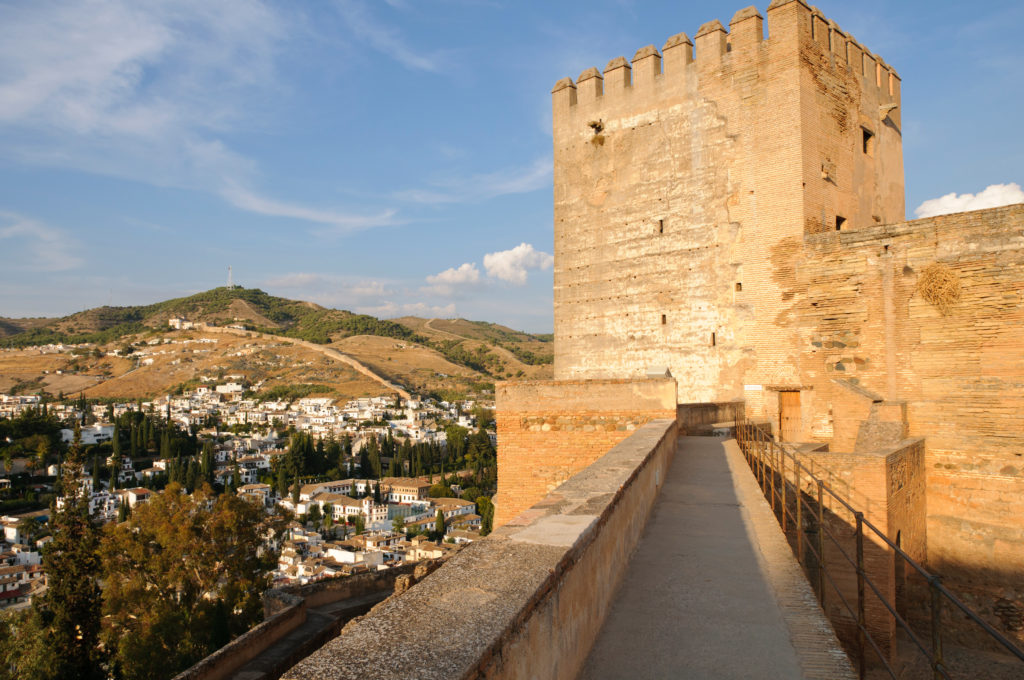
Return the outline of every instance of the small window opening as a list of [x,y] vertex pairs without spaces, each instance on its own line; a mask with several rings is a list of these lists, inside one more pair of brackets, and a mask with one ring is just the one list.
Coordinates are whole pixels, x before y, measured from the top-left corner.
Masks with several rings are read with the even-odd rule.
[[736,282],[735,285],[735,291],[737,292],[741,292],[742,290],[742,283],[740,282]]
[[875,134],[865,128],[862,128],[862,135],[863,153],[869,155],[873,155],[874,138]]
[[840,231],[845,224],[846,218],[836,215],[836,225],[835,227],[836,231]]
[[711,346],[716,346],[716,335],[713,331],[711,334]]
[[661,323],[662,325],[666,325],[667,321],[667,318],[665,314],[662,314],[661,317]]
[[663,234],[664,232],[664,220],[659,218],[658,223],[658,230],[659,234]]

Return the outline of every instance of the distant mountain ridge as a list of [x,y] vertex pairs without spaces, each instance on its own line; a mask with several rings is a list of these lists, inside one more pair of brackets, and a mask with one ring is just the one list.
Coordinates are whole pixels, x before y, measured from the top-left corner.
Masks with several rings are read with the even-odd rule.
[[59,318],[0,319],[0,347],[14,348],[48,344],[112,343],[124,337],[165,328],[172,316],[215,325],[241,324],[248,329],[325,344],[356,336],[376,336],[420,344],[440,353],[450,361],[489,376],[500,376],[517,364],[539,366],[552,363],[551,335],[534,335],[487,322],[409,317],[387,320],[343,310],[329,309],[313,303],[277,297],[255,288],[220,287],[190,296],[172,299],[148,305],[94,308]]

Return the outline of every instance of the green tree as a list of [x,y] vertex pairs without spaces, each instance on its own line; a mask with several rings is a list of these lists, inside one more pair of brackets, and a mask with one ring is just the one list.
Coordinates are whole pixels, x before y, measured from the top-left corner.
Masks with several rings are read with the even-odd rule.
[[292,492],[292,502],[296,509],[300,501],[300,494],[301,490],[298,473],[297,472],[293,479]]
[[445,526],[444,515],[442,509],[438,508],[435,519],[435,533],[438,539],[442,538],[445,533]]
[[494,506],[490,498],[485,496],[481,496],[476,499],[477,511],[481,518],[481,525],[480,536],[486,536],[491,532],[493,527]]
[[275,489],[279,498],[284,498],[287,496],[289,487],[287,480],[287,473],[284,465],[279,463],[277,470],[275,485]]
[[207,440],[203,443],[200,470],[200,474],[202,481],[212,486],[214,481],[215,463],[215,458],[213,442],[211,440]]
[[50,668],[41,678],[79,678],[84,680],[105,678],[104,657],[99,644],[101,616],[99,533],[89,514],[89,495],[82,485],[85,460],[82,452],[80,427],[76,423],[73,440],[63,467],[63,487],[65,495],[52,514],[53,539],[44,554],[42,563],[48,578],[48,592],[34,602],[42,635],[53,658],[44,664]]
[[403,533],[405,528],[405,517],[400,515],[393,518],[392,523],[393,531],[397,533]]
[[46,463],[50,453],[50,447],[49,443],[45,438],[41,438],[38,443],[34,453],[35,454],[34,458],[36,463],[36,469],[45,471]]
[[241,633],[261,619],[261,594],[270,584],[270,574],[276,562],[276,554],[263,548],[264,537],[283,533],[284,519],[264,513],[262,506],[230,493],[215,497],[208,484],[188,495],[179,484],[172,484],[135,510],[126,524],[108,525],[101,549],[105,576],[104,611],[108,624],[104,632],[104,643],[114,651],[114,669],[122,680],[169,678],[210,653],[227,637]]
[[365,521],[362,515],[356,515],[354,524],[355,526],[355,534],[357,535],[363,533],[365,529]]
[[241,485],[241,474],[237,459],[236,459],[233,464],[230,484],[229,482],[228,490],[231,494],[235,494],[237,490]]
[[434,484],[429,488],[428,493],[429,497],[436,498],[447,498],[454,497],[454,494],[449,486],[443,483],[443,481]]
[[22,542],[31,545],[41,536],[44,526],[42,522],[36,518],[32,517],[25,517],[18,521],[17,529],[22,538]]

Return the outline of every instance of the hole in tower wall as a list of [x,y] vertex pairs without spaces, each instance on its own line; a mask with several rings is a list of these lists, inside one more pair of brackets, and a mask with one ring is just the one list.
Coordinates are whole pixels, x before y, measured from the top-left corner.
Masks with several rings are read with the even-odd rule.
[[864,154],[871,156],[874,152],[874,133],[865,128],[862,128],[862,149]]
[[662,314],[661,317],[661,323],[662,325],[666,325],[667,321],[667,316],[664,314]]
[[735,285],[735,291],[737,292],[741,292],[742,290],[742,283],[740,282],[736,282]]
[[711,335],[711,345],[712,347],[716,346],[716,333],[712,332]]
[[659,219],[658,222],[658,233],[663,235],[664,231],[664,219]]
[[842,230],[846,222],[846,218],[837,215],[836,217],[835,230],[838,231]]

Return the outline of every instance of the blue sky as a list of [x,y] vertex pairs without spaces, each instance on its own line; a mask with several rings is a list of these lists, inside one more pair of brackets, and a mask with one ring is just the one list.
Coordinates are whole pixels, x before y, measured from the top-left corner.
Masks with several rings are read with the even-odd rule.
[[[143,304],[223,285],[230,264],[237,283],[276,294],[377,315],[457,316],[499,322],[531,331],[551,331],[552,233],[550,89],[556,80],[664,40],[717,17],[726,24],[740,3],[601,0],[582,2],[411,0],[277,2],[250,0],[40,1],[0,3],[0,316],[60,315],[103,304]],[[823,12],[898,70],[903,80],[904,141],[908,218],[925,201],[971,208],[987,186],[1024,183],[1024,139],[1021,134],[1024,5],[1018,2],[822,2]],[[991,201],[1014,200],[1013,188],[986,192]]]

